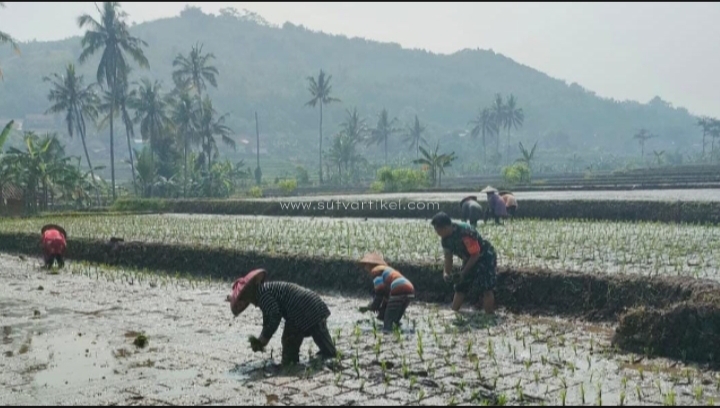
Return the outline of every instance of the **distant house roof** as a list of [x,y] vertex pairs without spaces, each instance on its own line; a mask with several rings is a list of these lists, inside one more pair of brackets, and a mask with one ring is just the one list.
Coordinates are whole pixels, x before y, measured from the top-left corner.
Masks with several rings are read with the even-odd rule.
[[13,184],[7,183],[2,186],[2,198],[5,200],[23,200],[23,194],[22,189]]

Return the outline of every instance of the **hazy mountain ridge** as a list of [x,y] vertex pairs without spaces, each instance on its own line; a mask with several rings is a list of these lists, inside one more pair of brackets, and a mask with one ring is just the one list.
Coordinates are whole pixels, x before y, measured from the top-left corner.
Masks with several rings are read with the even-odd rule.
[[[150,44],[146,50],[151,70],[134,70],[135,78],[146,76],[162,80],[166,91],[171,89],[172,60],[179,53],[186,54],[196,42],[204,43],[204,51],[216,54],[215,66],[220,70],[219,88],[209,91],[219,111],[230,113],[229,124],[238,135],[254,135],[253,111],[258,110],[262,132],[273,149],[317,151],[318,111],[304,106],[309,98],[306,76],[316,75],[321,68],[332,75],[333,94],[343,101],[325,109],[324,134],[329,138],[335,133],[347,110],[356,107],[372,127],[379,111],[385,107],[404,124],[416,113],[427,126],[429,140],[466,129],[481,107],[489,106],[495,93],[514,94],[525,114],[525,123],[522,129],[513,132],[513,145],[519,140],[539,140],[544,149],[596,148],[633,154],[638,148],[632,136],[641,126],[660,136],[654,143],[667,149],[673,141],[678,146],[699,145],[701,137],[694,118],[684,109],[672,108],[657,98],[652,103],[620,102],[601,98],[575,84],[571,85],[489,50],[463,50],[451,55],[434,54],[426,51],[403,49],[398,45],[315,32],[287,23],[282,28],[263,25],[230,16],[211,16],[189,9],[181,17],[167,18],[133,26],[131,32]],[[80,66],[76,61],[81,49],[79,37],[61,41],[21,43],[22,56],[16,57],[6,48],[0,50],[0,61],[6,80],[0,84],[0,118],[17,118],[44,112],[49,105],[46,98],[49,87],[41,78],[61,70],[69,62],[75,62],[87,82],[94,82],[98,57]],[[448,149],[461,150],[460,139],[443,140]],[[504,153],[506,132],[502,131],[501,149]],[[92,143],[106,145],[106,137]]]

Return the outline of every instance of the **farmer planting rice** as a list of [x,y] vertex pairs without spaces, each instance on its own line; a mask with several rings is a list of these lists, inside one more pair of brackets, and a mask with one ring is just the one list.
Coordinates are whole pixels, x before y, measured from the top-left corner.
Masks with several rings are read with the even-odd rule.
[[[437,234],[442,238],[441,242],[445,257],[443,276],[446,281],[454,281],[455,296],[453,300],[452,309],[458,312],[465,301],[467,294],[476,291],[482,294],[482,306],[486,314],[494,314],[495,303],[494,296],[494,291],[496,283],[496,275],[497,257],[493,246],[479,234],[477,230],[464,223],[454,223],[446,213],[440,212],[434,216],[431,222]],[[453,256],[458,256],[463,262],[459,276],[452,276]]]
[[383,321],[383,332],[389,332],[396,326],[401,326],[400,322],[410,302],[414,297],[414,288],[411,282],[395,269],[387,265],[381,254],[377,253],[368,253],[359,262],[362,267],[370,274],[373,279],[375,293],[374,300],[366,307],[361,307],[359,311],[363,312],[370,311],[377,312],[377,318]]
[[256,269],[234,282],[232,295],[228,296],[233,314],[236,318],[251,304],[261,309],[263,317],[263,328],[259,338],[252,337],[250,341],[252,350],[256,352],[263,350],[277,330],[282,319],[286,320],[282,338],[282,365],[298,364],[301,345],[306,337],[312,337],[320,350],[318,354],[323,358],[335,358],[337,353],[331,337],[327,327],[327,319],[331,314],[327,306],[321,298],[313,292],[296,284],[285,282],[264,282],[267,272],[262,269]]
[[487,223],[488,219],[492,216],[495,220],[495,224],[500,224],[500,218],[504,218],[507,217],[507,210],[506,205],[502,198],[497,194],[498,190],[490,186],[485,187],[481,192],[487,194],[488,207],[485,213],[484,222]]
[[482,217],[482,207],[477,200],[477,196],[469,196],[462,199],[460,203],[461,207],[461,220],[464,222],[469,222],[473,227],[477,227],[477,223]]
[[64,268],[64,256],[67,244],[66,245],[67,234],[63,227],[53,224],[47,224],[41,228],[43,254],[45,267],[51,269],[56,260],[59,268]]
[[500,196],[503,200],[506,206],[507,212],[510,217],[514,217],[518,206],[517,201],[513,194],[510,192],[504,191],[499,193]]

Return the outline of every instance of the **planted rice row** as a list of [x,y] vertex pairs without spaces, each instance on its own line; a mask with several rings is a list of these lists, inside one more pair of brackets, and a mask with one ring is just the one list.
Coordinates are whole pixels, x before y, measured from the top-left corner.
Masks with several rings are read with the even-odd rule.
[[[68,231],[69,237],[108,240],[111,236],[133,241],[196,245],[275,254],[296,254],[334,258],[357,258],[367,251],[381,251],[389,261],[418,262],[442,262],[442,251],[439,239],[427,220],[397,220],[235,216],[199,215],[124,215],[10,220],[0,221],[0,233],[37,232],[47,222],[60,223]],[[678,275],[720,280],[720,227],[653,223],[596,222],[581,221],[516,220],[501,226],[479,224],[479,231],[497,248],[499,265],[518,267],[539,267],[554,270],[572,270],[584,272],[633,273],[648,275]]]

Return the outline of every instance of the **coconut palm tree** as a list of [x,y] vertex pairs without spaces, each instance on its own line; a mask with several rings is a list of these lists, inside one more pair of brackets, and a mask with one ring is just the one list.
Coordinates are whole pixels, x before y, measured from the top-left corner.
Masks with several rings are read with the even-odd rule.
[[644,150],[645,142],[650,139],[655,138],[656,136],[652,134],[645,129],[644,128],[637,131],[639,132],[635,134],[633,138],[639,141],[639,142],[641,149],[641,157],[644,157]]
[[[130,35],[125,19],[128,15],[121,10],[118,2],[103,2],[103,9],[97,8],[100,15],[100,22],[86,13],[78,18],[78,24],[80,28],[88,26],[81,43],[83,50],[79,58],[80,63],[86,62],[89,57],[101,51],[102,55],[97,71],[97,82],[113,92],[116,86],[126,81],[129,67],[126,57],[127,53],[140,67],[149,67],[149,63],[142,49],[147,43]],[[115,182],[114,151],[114,138],[113,115],[110,115],[110,144],[112,191],[113,199],[116,199]],[[113,101],[110,111],[115,113],[115,107]]]
[[497,134],[499,129],[498,124],[494,116],[494,111],[490,108],[483,108],[477,118],[469,123],[474,126],[471,130],[471,136],[474,138],[481,134],[482,135],[483,153],[483,160],[487,160],[486,151],[487,153],[486,144],[486,136],[488,135],[492,136]]
[[195,124],[199,106],[196,100],[186,91],[180,91],[178,96],[175,100],[171,114],[171,119],[174,124],[176,130],[176,134],[183,146],[183,180],[184,178],[183,193],[187,198],[188,159],[188,155],[191,145],[197,146],[201,144]]
[[517,107],[517,101],[515,97],[511,94],[507,99],[505,106],[504,126],[507,131],[507,155],[508,161],[510,154],[510,133],[511,129],[516,129],[523,126],[524,118],[524,114],[523,109]]
[[[76,132],[80,136],[92,180],[96,180],[87,147],[86,136],[86,117],[94,121],[98,118],[98,110],[99,100],[94,90],[94,84],[84,86],[84,77],[76,75],[75,66],[68,63],[64,76],[57,74],[44,78],[44,82],[50,82],[52,86],[47,99],[53,104],[45,113],[64,113],[69,137],[73,137]],[[96,191],[96,196],[99,206],[100,202],[99,191]]]
[[187,81],[200,98],[202,98],[202,91],[206,89],[206,82],[217,88],[217,82],[216,77],[220,74],[215,66],[209,65],[209,62],[215,58],[214,54],[210,53],[202,54],[203,44],[195,44],[187,57],[181,54],[177,55],[173,62],[173,67],[177,67],[173,72],[173,78],[176,84],[183,83]]
[[161,94],[161,85],[158,80],[151,82],[147,79],[143,79],[135,97],[130,101],[130,106],[135,112],[134,122],[140,124],[140,131],[142,139],[150,142],[150,159],[154,161],[154,150],[157,146],[161,138],[163,138],[171,122],[168,116],[168,108],[169,104],[167,98]]
[[[202,142],[202,153],[201,158],[204,164],[207,174],[212,177],[212,159],[218,156],[218,152],[217,143],[214,137],[220,136],[223,143],[226,145],[236,149],[236,142],[228,136],[231,134],[231,129],[225,125],[225,121],[227,114],[218,117],[217,111],[213,107],[211,100],[206,96],[202,103],[201,108],[195,117],[195,122],[194,127],[198,133],[198,136]],[[212,178],[211,178],[209,186],[212,186]]]
[[338,167],[339,183],[342,184],[343,180],[343,170],[344,168],[346,177],[349,177],[351,171],[354,171],[357,164],[363,162],[364,158],[357,152],[357,146],[359,139],[355,136],[349,134],[344,131],[340,131],[334,138],[328,154],[328,159]]
[[[15,53],[19,55],[20,54],[20,50],[15,41],[10,35],[4,32],[0,31],[0,44],[4,44],[9,43],[13,49]],[[0,80],[3,80],[3,73],[1,69],[0,70]],[[4,2],[0,2],[0,8],[4,8],[5,6]]]
[[137,89],[131,89],[126,78],[122,83],[118,83],[118,86],[113,90],[107,90],[103,92],[102,99],[99,110],[105,114],[102,119],[98,124],[98,129],[104,129],[109,122],[111,110],[114,109],[113,118],[120,116],[125,129],[129,159],[125,162],[130,164],[133,180],[133,188],[137,194],[137,181],[135,169],[135,161],[133,157],[134,150],[131,142],[134,138],[134,121],[129,111],[132,101],[137,98]]
[[507,113],[506,106],[501,95],[499,93],[495,95],[493,103],[490,108],[492,118],[494,123],[493,126],[498,129],[498,132],[496,132],[496,154],[499,155],[500,140],[500,133],[499,131],[504,125],[506,121]]
[[341,125],[342,132],[351,140],[355,143],[365,140],[368,130],[365,120],[359,116],[356,107],[352,111],[346,110],[347,118]]
[[416,159],[420,158],[419,157],[419,147],[422,145],[427,145],[426,139],[422,136],[426,129],[425,127],[420,124],[419,120],[417,115],[415,115],[414,124],[407,126],[407,133],[405,139],[403,140],[408,146],[412,150],[416,150]]
[[393,134],[394,134],[401,130],[395,127],[398,121],[397,117],[390,119],[387,110],[384,107],[378,116],[378,121],[376,127],[372,130],[371,135],[368,141],[368,145],[375,144],[379,145],[384,144],[384,155],[385,157],[384,164],[387,165],[388,141]]
[[322,164],[322,141],[323,143],[322,130],[323,106],[335,102],[340,102],[340,99],[331,96],[332,88],[330,84],[332,75],[328,75],[327,78],[323,70],[320,70],[317,80],[313,77],[307,77],[309,85],[308,89],[312,97],[313,98],[304,105],[312,107],[313,108],[319,104],[320,115],[319,126],[319,181],[321,185],[323,183]]

